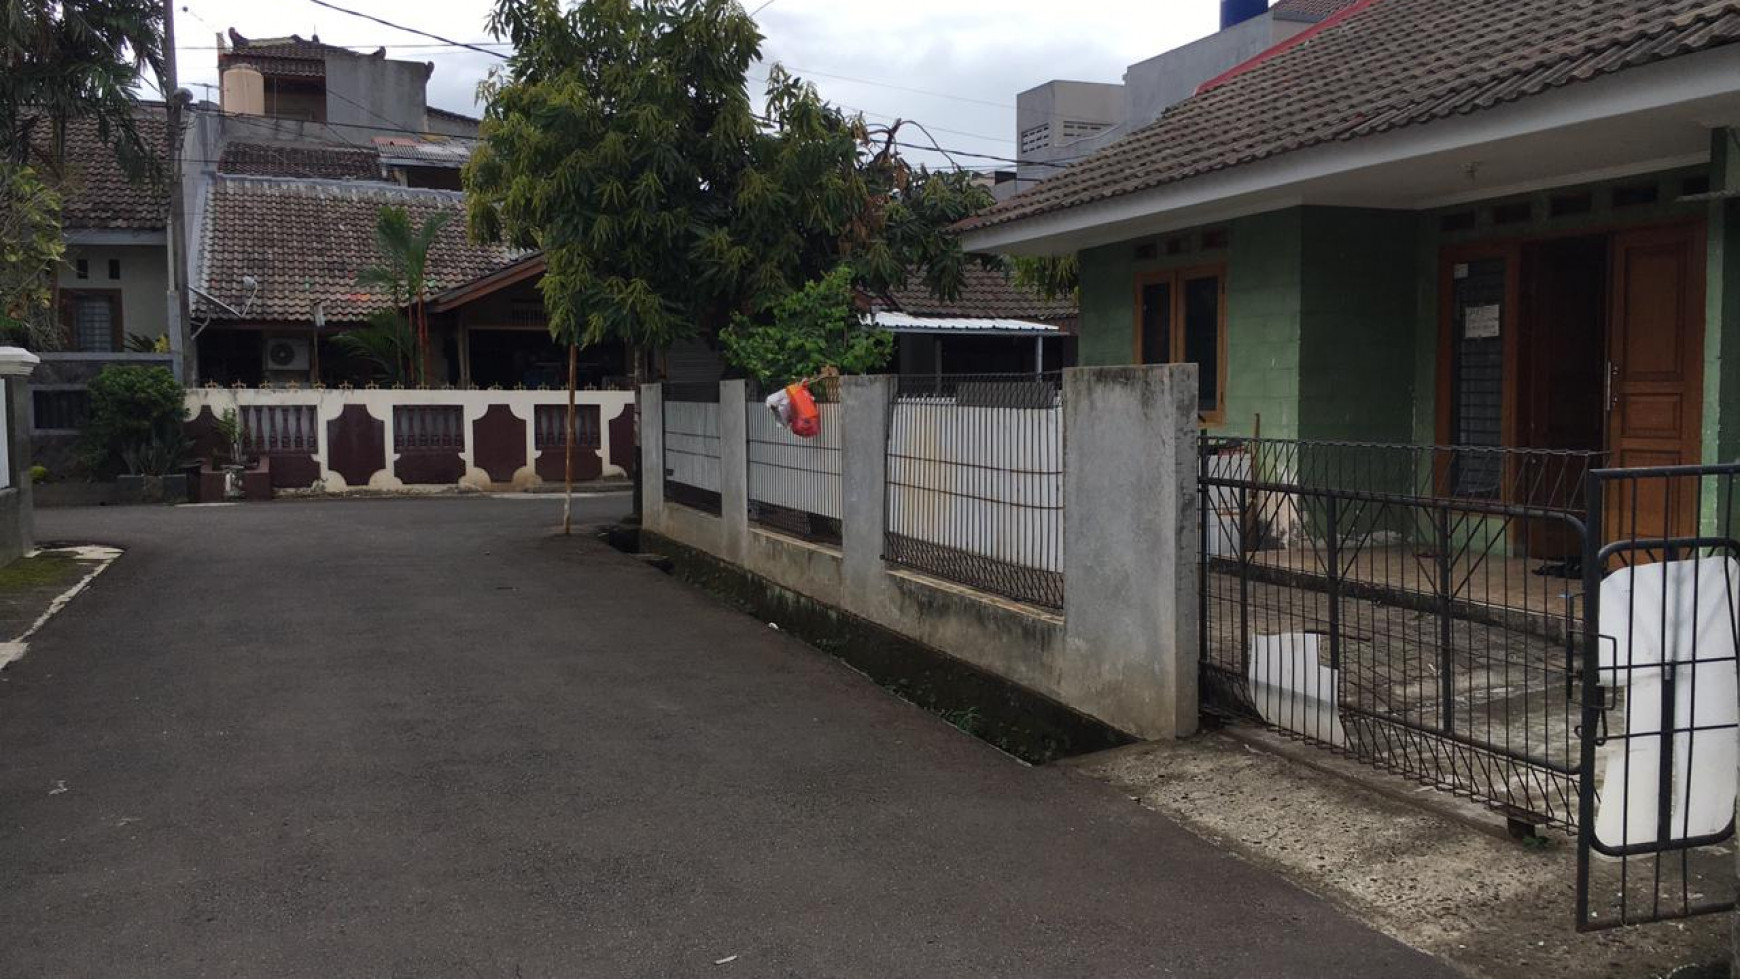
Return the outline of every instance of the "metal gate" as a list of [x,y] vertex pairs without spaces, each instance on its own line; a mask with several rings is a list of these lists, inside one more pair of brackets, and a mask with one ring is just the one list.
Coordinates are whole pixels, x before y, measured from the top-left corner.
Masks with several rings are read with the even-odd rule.
[[1574,830],[1578,839],[1577,927],[1592,930],[1730,910],[1735,904],[1734,818],[1740,754],[1740,539],[1740,466],[1600,469],[1593,453],[1204,438],[1200,479],[1203,509],[1201,695],[1205,711],[1247,718],[1361,761],[1489,804],[1516,822]]
[[1726,911],[1735,906],[1736,866],[1732,844],[1740,737],[1736,715],[1737,650],[1740,644],[1740,544],[1735,538],[1737,465],[1604,470],[1590,474],[1587,487],[1588,547],[1583,564],[1587,602],[1582,668],[1583,688],[1577,901],[1579,929],[1592,930]]
[[1584,453],[1435,448],[1354,443],[1207,438],[1202,453],[1203,522],[1201,691],[1205,710],[1244,717],[1375,766],[1488,803],[1518,822],[1570,826],[1577,816],[1580,749],[1576,727],[1581,700],[1576,679],[1581,623],[1582,483],[1594,457]]

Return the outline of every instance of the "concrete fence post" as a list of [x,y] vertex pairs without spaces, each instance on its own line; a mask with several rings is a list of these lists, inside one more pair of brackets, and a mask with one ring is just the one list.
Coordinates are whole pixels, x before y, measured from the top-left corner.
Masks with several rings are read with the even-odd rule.
[[1193,365],[1070,369],[1064,374],[1065,517],[1065,647],[1071,666],[1065,679],[1071,702],[1100,704],[1095,714],[1127,731],[1153,739],[1186,737],[1196,731],[1198,647],[1200,624],[1198,588],[1201,515],[1197,487],[1197,368]]
[[663,387],[660,383],[642,384],[639,393],[640,432],[641,504],[643,526],[661,533],[666,524],[664,491],[665,473],[664,459]]
[[842,546],[843,602],[847,611],[873,621],[882,621],[883,560],[887,466],[886,450],[891,406],[895,396],[897,379],[891,376],[847,376],[841,380],[843,425],[842,458]]
[[31,377],[39,363],[39,357],[20,348],[0,346],[0,379],[3,379],[5,404],[3,437],[6,441],[6,489],[0,492],[0,565],[34,550],[34,518],[31,441],[30,437],[32,404]]
[[743,380],[720,381],[719,406],[721,525],[723,556],[726,560],[742,565],[747,561],[749,534],[748,518],[746,384]]

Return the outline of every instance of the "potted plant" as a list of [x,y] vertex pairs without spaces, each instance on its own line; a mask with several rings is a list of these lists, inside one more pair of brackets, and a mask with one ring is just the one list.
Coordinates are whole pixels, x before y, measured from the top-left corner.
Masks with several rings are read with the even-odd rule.
[[186,465],[190,451],[183,426],[187,415],[184,391],[169,369],[157,366],[109,365],[89,383],[90,409],[81,437],[90,471],[101,476],[117,474],[117,494],[123,502],[184,501],[187,497]]
[[179,427],[160,427],[148,437],[122,450],[121,455],[128,472],[117,478],[118,490],[123,503],[182,503],[188,500],[187,466],[192,454],[192,442]]
[[217,420],[216,430],[226,447],[227,459],[220,467],[224,474],[224,498],[229,499],[239,499],[243,497],[242,473],[250,467],[251,463],[246,454],[245,448],[247,433],[243,422],[234,408],[227,408]]

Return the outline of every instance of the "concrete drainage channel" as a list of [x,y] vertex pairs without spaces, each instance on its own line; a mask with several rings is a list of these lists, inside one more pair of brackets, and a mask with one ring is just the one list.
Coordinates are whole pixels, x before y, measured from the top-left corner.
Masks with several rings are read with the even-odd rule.
[[617,550],[632,554],[729,605],[839,659],[896,696],[939,716],[959,729],[1023,761],[1037,765],[1132,744],[1134,739],[1078,712],[881,627],[799,595],[701,552],[663,538],[656,538],[656,554],[641,551],[642,535],[637,528],[618,525],[600,535]]

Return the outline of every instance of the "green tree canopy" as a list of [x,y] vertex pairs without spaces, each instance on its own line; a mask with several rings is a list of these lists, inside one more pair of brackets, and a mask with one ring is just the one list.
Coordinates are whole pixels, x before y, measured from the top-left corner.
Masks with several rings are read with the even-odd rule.
[[0,161],[0,336],[8,343],[22,343],[34,349],[44,349],[58,328],[52,317],[53,293],[52,282],[43,271],[61,262],[65,249],[59,220],[60,198],[28,167]]
[[865,373],[885,366],[894,351],[894,337],[890,333],[865,324],[855,305],[851,266],[841,265],[835,271],[785,296],[771,308],[771,324],[756,323],[741,315],[720,335],[727,358],[764,384],[782,384],[820,374],[825,367],[835,367],[846,373]]
[[989,201],[966,174],[915,172],[897,153],[898,125],[877,130],[821,101],[814,89],[775,66],[769,71],[764,110],[758,114],[747,91],[747,71],[760,55],[761,34],[736,0],[584,0],[563,10],[558,0],[498,0],[487,26],[495,36],[512,42],[517,54],[482,87],[487,103],[480,142],[464,172],[472,236],[543,250],[548,264],[542,286],[553,335],[584,344],[614,339],[653,349],[696,331],[715,332],[738,315],[762,316],[782,298],[845,262],[858,286],[874,294],[903,283],[914,271],[945,298],[958,291],[966,258],[944,228]]
[[142,81],[161,82],[163,63],[163,5],[157,0],[6,0],[0,24],[0,117],[6,157],[15,165],[29,162],[33,141],[48,148],[51,166],[62,159],[67,121],[74,118],[93,119],[102,140],[113,148],[125,171],[138,175],[154,169],[159,147],[148,145],[135,124],[136,90]]

